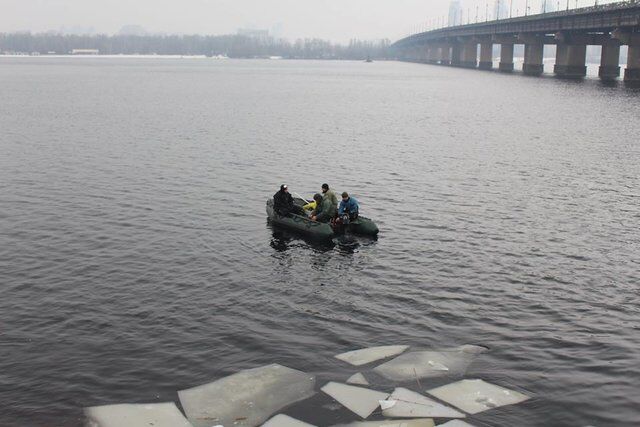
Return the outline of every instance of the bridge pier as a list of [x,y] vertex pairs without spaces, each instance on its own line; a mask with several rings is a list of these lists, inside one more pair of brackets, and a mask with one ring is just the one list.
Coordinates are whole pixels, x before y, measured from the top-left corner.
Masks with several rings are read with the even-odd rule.
[[434,64],[439,64],[440,58],[441,52],[440,54],[441,46],[439,45],[434,45],[432,49],[431,63]]
[[451,65],[451,47],[448,45],[442,45],[440,48],[440,59],[439,61],[440,65],[447,65],[447,66]]
[[489,42],[481,43],[480,54],[480,59],[479,68],[485,70],[491,70],[493,67],[493,43]]
[[569,78],[581,78],[586,76],[586,44],[573,44],[557,43],[556,59],[556,63],[554,67],[554,72],[558,77]]
[[451,61],[451,65],[454,66],[458,67],[462,65],[463,46],[458,43],[456,43],[452,45]]
[[544,44],[540,43],[533,43],[531,44],[525,44],[525,54],[523,68],[523,73],[527,75],[538,76],[542,74],[544,70],[543,64],[543,60]]
[[478,59],[477,55],[478,45],[476,42],[467,42],[463,48],[463,54],[462,61],[460,65],[461,67],[470,68],[477,68],[478,64]]
[[427,62],[430,64],[437,64],[438,47],[433,45],[429,45],[427,48]]
[[638,44],[633,44],[629,45],[628,50],[628,57],[627,66],[625,70],[624,77],[624,82],[627,83],[640,84],[640,43]]
[[499,66],[499,70],[503,72],[512,72],[514,69],[514,64],[513,60],[514,54],[514,44],[507,44],[503,43],[501,46],[501,56]]
[[603,80],[614,80],[620,76],[620,68],[619,64],[620,58],[620,41],[612,40],[602,44],[601,61],[599,69],[599,77]]

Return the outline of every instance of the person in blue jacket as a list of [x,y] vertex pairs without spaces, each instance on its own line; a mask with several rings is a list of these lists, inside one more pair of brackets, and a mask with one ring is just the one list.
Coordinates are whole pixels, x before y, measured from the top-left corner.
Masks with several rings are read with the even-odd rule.
[[357,219],[359,211],[359,206],[357,200],[354,198],[349,196],[348,192],[342,192],[342,200],[339,205],[338,214],[341,219],[342,219],[344,224],[348,224],[350,220],[351,221]]

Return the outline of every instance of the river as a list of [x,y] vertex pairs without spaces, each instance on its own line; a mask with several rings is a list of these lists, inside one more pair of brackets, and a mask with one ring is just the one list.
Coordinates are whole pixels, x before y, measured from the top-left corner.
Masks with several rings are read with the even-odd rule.
[[[640,419],[640,155],[640,91],[588,79],[579,82],[393,62],[272,61],[262,60],[46,58],[0,58],[0,426],[80,426],[83,407],[116,403],[178,402],[176,391],[206,383],[238,371],[275,362],[318,375],[318,386],[329,380],[344,381],[347,369],[332,355],[367,346],[401,344],[427,350],[473,343],[490,349],[474,361],[464,378],[480,378],[530,395],[530,401],[473,415],[468,421],[478,426],[636,426]],[[267,222],[264,203],[284,182],[294,191],[310,197],[324,182],[351,193],[381,230],[378,240],[347,236],[323,246],[273,228]],[[321,426],[353,419],[320,394],[312,402],[295,405],[288,413]]]

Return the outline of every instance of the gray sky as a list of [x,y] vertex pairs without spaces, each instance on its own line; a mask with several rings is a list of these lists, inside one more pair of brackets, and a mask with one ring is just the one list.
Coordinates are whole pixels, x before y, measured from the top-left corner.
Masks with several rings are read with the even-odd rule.
[[[97,32],[112,34],[117,32],[123,25],[140,25],[150,32],[175,33],[224,34],[235,33],[238,28],[270,29],[281,23],[281,35],[289,39],[315,37],[343,42],[351,38],[369,39],[380,38],[396,39],[419,27],[448,15],[449,0],[0,0],[0,32],[29,30],[33,32],[79,27],[91,28]],[[485,4],[489,4],[490,15],[495,0],[462,0],[465,17],[475,21],[476,7],[482,21],[484,16]],[[513,0],[513,13],[524,11],[525,0]],[[538,12],[544,0],[529,0],[532,10]],[[549,0],[550,4],[566,6],[566,0]],[[579,4],[584,6],[593,4],[593,0],[578,0]],[[575,0],[571,0],[571,6],[575,5]]]

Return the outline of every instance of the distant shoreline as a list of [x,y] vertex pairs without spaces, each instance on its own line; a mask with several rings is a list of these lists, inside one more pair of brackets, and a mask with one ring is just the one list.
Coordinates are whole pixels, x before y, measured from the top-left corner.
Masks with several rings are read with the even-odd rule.
[[[273,57],[237,57],[217,56],[195,55],[163,55],[109,54],[102,55],[98,54],[79,55],[77,54],[43,54],[39,55],[19,54],[0,54],[0,58],[57,58],[102,59],[193,59],[216,60],[271,60],[275,61],[280,60],[307,60],[330,61],[351,61],[360,62],[365,61],[360,59],[328,58],[292,58],[272,56]],[[374,59],[374,61],[390,61],[394,59]]]

